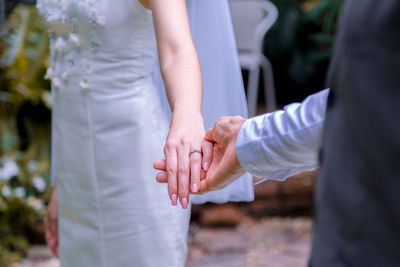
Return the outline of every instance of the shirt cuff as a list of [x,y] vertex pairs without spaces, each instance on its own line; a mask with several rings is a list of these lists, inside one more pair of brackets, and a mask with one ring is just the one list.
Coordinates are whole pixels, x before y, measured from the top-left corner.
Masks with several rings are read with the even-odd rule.
[[[245,170],[251,174],[256,177],[263,177],[263,170],[259,166],[265,165],[264,157],[260,140],[254,135],[258,130],[254,122],[254,118],[245,121],[242,125],[237,137],[235,147],[237,157],[240,163]],[[247,141],[251,139],[251,142]]]

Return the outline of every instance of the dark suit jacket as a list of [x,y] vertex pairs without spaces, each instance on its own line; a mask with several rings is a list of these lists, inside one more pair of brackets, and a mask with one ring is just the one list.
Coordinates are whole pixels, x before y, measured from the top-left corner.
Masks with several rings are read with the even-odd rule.
[[343,266],[376,267],[400,266],[400,0],[345,0],[330,71],[329,80],[331,94],[328,100],[328,107],[321,156],[321,168],[317,182],[317,188],[314,233],[310,266],[317,267]]

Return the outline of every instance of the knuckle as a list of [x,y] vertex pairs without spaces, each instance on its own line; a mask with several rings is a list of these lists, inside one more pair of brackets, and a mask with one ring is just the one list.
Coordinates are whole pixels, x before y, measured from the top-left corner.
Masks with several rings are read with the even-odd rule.
[[181,164],[179,167],[179,172],[182,174],[186,174],[188,172],[188,168],[186,164]]
[[183,145],[187,144],[188,142],[189,144],[189,139],[186,137],[182,137],[180,140],[180,144]]
[[185,188],[179,188],[179,192],[178,194],[180,198],[184,197],[188,197],[189,195],[189,188],[187,187],[183,187]]
[[188,180],[184,179],[180,179],[182,180],[179,180],[178,189],[179,194],[189,194],[189,185]]
[[171,185],[173,184],[168,184],[168,190],[170,194],[172,193],[176,193],[177,192],[177,188],[175,184]]
[[217,126],[218,125],[222,123],[227,119],[227,116],[223,116],[219,118],[216,122]]
[[175,148],[177,143],[174,139],[170,140],[172,139],[168,140],[167,141],[165,145],[165,149],[167,150],[171,150]]
[[174,166],[170,165],[167,165],[166,168],[166,172],[169,174],[167,175],[171,175],[175,174],[175,170]]
[[178,189],[177,181],[175,180],[173,181],[171,183],[171,180],[168,184],[168,191],[171,192],[176,192]]

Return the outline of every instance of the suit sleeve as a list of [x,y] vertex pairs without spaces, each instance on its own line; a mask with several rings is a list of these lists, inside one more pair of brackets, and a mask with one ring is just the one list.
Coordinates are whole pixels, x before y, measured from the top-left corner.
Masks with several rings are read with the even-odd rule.
[[239,132],[236,142],[236,151],[239,161],[244,168],[253,175],[257,177],[264,177],[263,181],[268,179],[281,180],[302,171],[314,169],[318,167],[318,150],[320,146],[326,108],[327,97],[329,93],[329,88],[307,97],[302,103],[296,103],[288,105],[284,109],[249,119],[243,124]]

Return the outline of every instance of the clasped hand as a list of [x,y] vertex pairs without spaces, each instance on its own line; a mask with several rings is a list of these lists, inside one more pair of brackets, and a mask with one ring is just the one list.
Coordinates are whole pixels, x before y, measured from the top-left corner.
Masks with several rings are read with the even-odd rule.
[[[156,177],[157,181],[161,183],[168,183],[168,190],[171,197],[171,201],[173,205],[177,204],[176,197],[178,193],[183,208],[187,208],[189,192],[193,194],[200,194],[211,191],[221,189],[237,178],[244,174],[245,172],[236,155],[235,146],[237,136],[242,125],[246,119],[239,116],[233,117],[222,117],[215,123],[214,127],[207,132],[201,144],[199,144],[202,153],[190,153],[190,148],[186,148],[186,154],[177,155],[182,163],[179,168],[177,175],[171,166],[175,166],[176,156],[172,153],[167,153],[169,150],[168,138],[166,146],[165,160],[156,160],[154,163],[154,168],[161,171]],[[191,149],[197,149],[195,146]],[[191,188],[188,187],[191,183]]]

